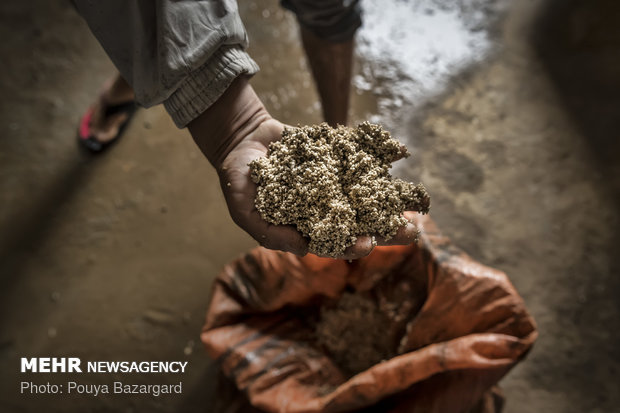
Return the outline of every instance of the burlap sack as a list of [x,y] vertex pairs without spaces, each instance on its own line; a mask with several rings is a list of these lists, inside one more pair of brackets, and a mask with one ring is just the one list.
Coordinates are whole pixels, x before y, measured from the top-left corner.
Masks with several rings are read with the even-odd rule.
[[[415,222],[421,234],[417,245],[377,248],[367,257],[351,263],[308,255],[303,258],[259,248],[226,266],[215,283],[204,329],[201,337],[211,357],[219,363],[223,372],[255,408],[270,412],[336,412],[356,410],[390,412],[440,412],[499,411],[500,399],[491,389],[528,351],[537,337],[536,327],[523,302],[504,273],[477,263],[450,243],[427,216],[416,215]],[[327,298],[338,298],[346,289],[371,292],[381,299],[398,304],[398,321],[385,327],[386,334],[397,334],[399,355],[348,378],[313,340],[312,326],[306,321],[305,314]]]

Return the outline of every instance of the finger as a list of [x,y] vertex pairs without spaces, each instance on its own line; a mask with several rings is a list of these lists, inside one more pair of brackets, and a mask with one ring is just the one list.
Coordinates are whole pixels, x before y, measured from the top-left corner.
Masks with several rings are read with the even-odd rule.
[[264,220],[256,209],[242,211],[233,209],[229,202],[229,210],[234,221],[251,236],[262,246],[269,249],[278,250],[289,252],[302,256],[306,255],[308,251],[308,240],[298,231],[293,226],[287,225],[277,225],[271,224]]
[[[383,246],[392,245],[408,245],[413,243],[417,240],[419,233],[417,226],[411,222],[406,223],[406,225],[398,229],[398,230],[394,236],[388,239],[381,237],[377,236],[376,239],[377,245]],[[413,212],[408,211],[403,214],[409,221],[411,221]]]
[[256,209],[248,213],[244,223],[239,223],[249,234],[265,248],[290,252],[302,256],[306,255],[308,251],[308,241],[295,227],[288,225],[274,225],[267,222],[262,218]]
[[294,227],[286,225],[273,225],[264,220],[254,205],[254,201],[256,197],[256,185],[248,178],[247,167],[245,160],[238,169],[228,169],[220,176],[222,189],[227,202],[229,211],[235,223],[247,232],[260,244],[266,248],[280,250],[303,256],[308,252],[308,241]]
[[347,248],[342,256],[337,258],[343,259],[350,260],[362,258],[370,254],[370,253],[374,247],[372,237],[368,236],[358,236],[355,244]]
[[308,249],[308,240],[292,226],[286,225],[279,225],[267,224],[263,226],[261,222],[261,227],[256,234],[261,234],[255,237],[261,245],[267,248],[277,250],[288,252],[301,256],[307,255]]

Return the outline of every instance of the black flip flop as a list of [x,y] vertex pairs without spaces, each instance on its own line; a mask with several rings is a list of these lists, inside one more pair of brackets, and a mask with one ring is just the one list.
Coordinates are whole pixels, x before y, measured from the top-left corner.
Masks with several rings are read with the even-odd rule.
[[124,103],[107,106],[104,112],[104,117],[108,117],[119,113],[123,113],[127,114],[127,118],[120,126],[118,132],[115,137],[108,141],[104,142],[100,142],[90,132],[90,124],[94,110],[91,106],[81,119],[78,130],[78,140],[85,148],[94,153],[98,153],[107,148],[119,139],[133,116],[137,108],[134,101]]

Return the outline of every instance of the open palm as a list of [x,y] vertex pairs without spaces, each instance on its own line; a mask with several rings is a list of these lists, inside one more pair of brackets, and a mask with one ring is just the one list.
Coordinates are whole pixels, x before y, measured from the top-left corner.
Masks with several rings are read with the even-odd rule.
[[[292,226],[286,225],[273,225],[263,220],[255,206],[254,201],[257,191],[256,184],[251,180],[249,164],[252,160],[266,156],[270,143],[280,138],[285,125],[276,120],[270,118],[264,121],[233,148],[222,162],[218,172],[223,192],[231,215],[234,221],[264,247],[290,252],[300,255],[305,255],[308,251],[308,240]],[[368,255],[373,248],[371,236],[358,236],[356,244],[348,248],[340,259],[355,259]],[[383,245],[411,244],[417,236],[417,230],[413,224],[409,224],[399,230],[396,236],[387,241],[377,237],[377,245]]]

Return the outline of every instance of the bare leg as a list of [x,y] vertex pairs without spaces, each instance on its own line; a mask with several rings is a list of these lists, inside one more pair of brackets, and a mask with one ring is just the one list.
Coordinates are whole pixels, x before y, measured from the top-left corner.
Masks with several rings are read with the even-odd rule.
[[127,114],[123,113],[119,113],[108,117],[104,116],[105,109],[109,106],[124,103],[134,100],[134,92],[130,85],[124,80],[118,72],[116,75],[105,83],[97,99],[92,105],[93,111],[93,115],[91,119],[90,130],[97,140],[101,142],[105,142],[110,140],[116,136],[119,128],[127,118]]
[[349,100],[354,42],[351,40],[339,43],[333,43],[322,39],[305,29],[301,27],[301,35],[304,48],[310,64],[315,82],[321,99],[324,118],[332,126],[338,124],[347,125]]

